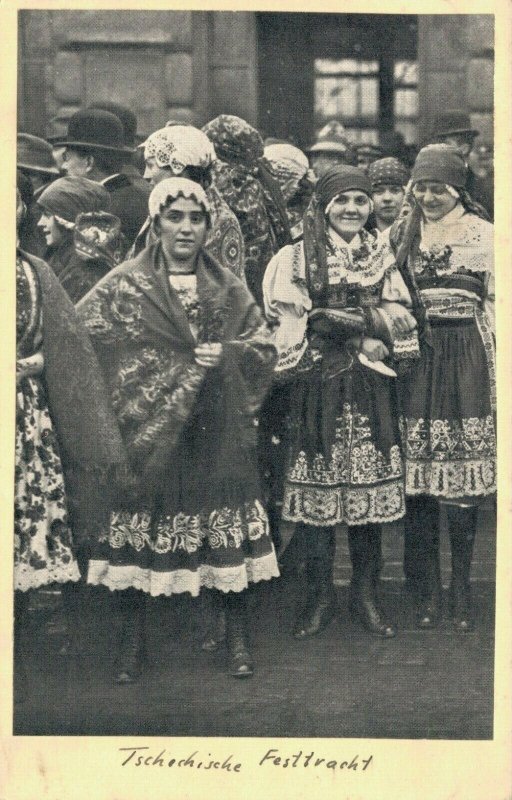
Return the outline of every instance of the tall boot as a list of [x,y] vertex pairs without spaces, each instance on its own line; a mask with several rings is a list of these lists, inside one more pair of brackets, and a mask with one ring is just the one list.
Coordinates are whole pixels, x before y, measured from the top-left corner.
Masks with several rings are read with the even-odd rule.
[[471,610],[470,583],[470,574],[477,523],[477,507],[462,507],[447,505],[447,511],[452,559],[452,573],[450,591],[451,608],[454,624],[457,631],[464,633],[471,631],[474,626]]
[[326,628],[334,618],[336,611],[336,600],[333,582],[333,573],[336,542],[334,527],[324,527],[304,526],[304,537],[306,549],[306,571],[307,589],[306,604],[295,625],[293,633],[296,639],[305,639],[316,635]]
[[121,632],[115,674],[115,681],[120,684],[129,684],[134,682],[140,677],[146,658],[145,634],[146,630],[146,595],[142,592],[131,588],[120,591],[115,599],[117,610],[121,617]]
[[349,601],[349,607],[352,613],[359,618],[365,628],[374,634],[388,638],[396,636],[396,628],[387,620],[378,602],[376,587],[381,564],[380,541],[381,532],[379,525],[368,524],[366,525],[349,527],[348,539],[353,571]]
[[63,656],[76,657],[82,652],[82,618],[81,611],[83,598],[82,594],[84,587],[81,581],[75,582],[70,581],[61,585],[60,589],[63,609],[66,622],[66,633],[59,654]]
[[228,654],[228,674],[233,677],[244,678],[252,676],[254,672],[254,667],[251,655],[249,650],[247,608],[247,590],[238,593],[228,592],[224,597],[224,602],[226,621],[226,638]]
[[418,626],[425,629],[432,628],[438,624],[441,614],[441,602],[440,539],[439,508],[437,500],[429,496],[423,495],[416,497],[408,497],[405,521],[404,570],[407,585],[413,596],[416,609],[416,617]]
[[27,592],[15,591],[14,596],[14,627],[13,631],[14,647],[13,680],[14,700],[15,703],[20,703],[25,701],[28,696],[28,678],[25,665],[26,653],[25,654],[24,640],[26,633],[28,617],[28,603],[29,597]]
[[222,643],[226,641],[226,624],[225,605],[220,592],[206,589],[202,595],[200,601],[202,610],[206,623],[201,645],[201,649],[208,652],[217,650]]

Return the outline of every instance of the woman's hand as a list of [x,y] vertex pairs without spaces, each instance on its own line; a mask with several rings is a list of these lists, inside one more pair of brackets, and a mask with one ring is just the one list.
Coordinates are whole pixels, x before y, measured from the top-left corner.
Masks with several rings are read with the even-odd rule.
[[381,340],[368,337],[364,337],[362,341],[360,351],[367,357],[369,361],[380,361],[386,358],[390,354],[387,348]]
[[17,385],[25,378],[31,376],[36,376],[42,374],[44,367],[44,360],[42,352],[39,352],[31,356],[17,360],[16,365],[16,381]]
[[389,315],[393,322],[393,326],[395,334],[408,334],[418,326],[414,317],[408,309],[400,303],[388,301],[384,301],[381,305],[382,310]]
[[219,365],[222,355],[222,343],[207,343],[199,345],[195,348],[195,360],[198,365],[208,368],[215,367]]

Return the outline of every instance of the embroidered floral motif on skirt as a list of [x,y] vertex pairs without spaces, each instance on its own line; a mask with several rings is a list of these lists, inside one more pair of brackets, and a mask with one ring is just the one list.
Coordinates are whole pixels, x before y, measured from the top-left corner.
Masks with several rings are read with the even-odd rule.
[[408,494],[428,494],[449,499],[489,495],[496,491],[496,434],[493,408],[494,380],[492,345],[482,334],[482,321],[478,325],[474,317],[461,320],[435,320],[432,327],[433,347],[425,350],[421,359],[401,382],[401,391],[404,415],[403,432],[406,461],[406,486]]
[[405,512],[404,478],[395,388],[392,381],[357,363],[329,386],[322,378],[321,369],[313,370],[297,382],[297,388],[292,394],[290,461],[285,487],[283,514],[284,519],[320,526],[329,526],[344,522],[349,525],[389,522],[401,518]]

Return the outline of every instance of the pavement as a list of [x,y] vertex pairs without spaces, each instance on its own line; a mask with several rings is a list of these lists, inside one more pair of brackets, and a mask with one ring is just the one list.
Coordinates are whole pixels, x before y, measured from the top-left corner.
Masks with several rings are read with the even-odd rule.
[[[492,505],[481,511],[472,575],[473,601],[477,623],[473,633],[456,634],[447,615],[435,631],[417,630],[409,599],[404,591],[401,564],[404,537],[400,526],[386,526],[382,542],[386,561],[382,582],[382,601],[400,629],[396,639],[382,640],[366,632],[350,618],[347,606],[347,588],[350,572],[345,531],[339,529],[335,575],[339,612],[331,626],[316,638],[298,643],[290,633],[295,608],[302,592],[297,574],[293,541],[285,558],[285,576],[251,588],[250,599],[255,675],[243,681],[226,676],[224,651],[205,653],[199,647],[204,623],[202,605],[186,596],[151,600],[148,611],[149,669],[135,686],[117,686],[112,680],[113,638],[118,621],[112,615],[108,590],[84,587],[81,620],[83,652],[74,658],[58,655],[66,633],[59,592],[47,590],[32,593],[29,629],[23,659],[28,673],[29,695],[14,707],[14,735],[84,735],[298,737],[448,739],[491,739],[493,735],[493,710],[495,515]],[[449,548],[445,531],[442,540],[443,583],[447,587],[449,572]]]

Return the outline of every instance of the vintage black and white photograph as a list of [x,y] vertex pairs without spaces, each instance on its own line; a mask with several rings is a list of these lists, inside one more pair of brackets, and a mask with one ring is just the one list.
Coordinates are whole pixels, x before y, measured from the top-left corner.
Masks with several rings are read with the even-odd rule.
[[72,10],[35,8],[18,11],[18,46],[15,465],[14,470],[14,736],[113,736],[493,740],[497,487],[494,249],[494,17],[490,14],[398,14],[172,10]]

